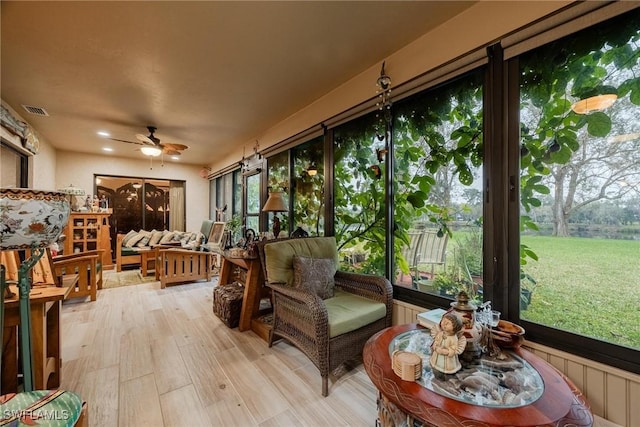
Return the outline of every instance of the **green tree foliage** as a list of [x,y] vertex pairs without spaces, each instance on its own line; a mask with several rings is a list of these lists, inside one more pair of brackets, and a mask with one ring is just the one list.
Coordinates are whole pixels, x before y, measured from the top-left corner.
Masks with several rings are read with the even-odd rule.
[[[586,30],[567,39],[558,41],[524,55],[521,59],[521,204],[527,214],[541,205],[541,196],[553,193],[554,235],[568,236],[568,217],[578,209],[597,200],[622,197],[630,190],[616,185],[623,179],[637,183],[640,176],[639,143],[613,144],[605,139],[607,135],[628,133],[627,125],[637,122],[637,117],[627,117],[640,103],[640,35],[637,25],[639,14],[635,12],[636,20],[627,17]],[[573,102],[600,94],[616,94],[618,99],[613,107],[579,115],[571,109]],[[535,229],[535,224],[528,216],[521,223],[524,228]]]

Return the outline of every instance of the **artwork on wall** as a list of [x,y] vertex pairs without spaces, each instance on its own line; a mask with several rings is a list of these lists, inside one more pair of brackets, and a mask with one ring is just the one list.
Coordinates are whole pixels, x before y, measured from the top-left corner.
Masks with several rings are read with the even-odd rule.
[[222,242],[224,234],[225,226],[225,222],[214,222],[209,235],[208,242],[208,246],[215,248],[222,248]]

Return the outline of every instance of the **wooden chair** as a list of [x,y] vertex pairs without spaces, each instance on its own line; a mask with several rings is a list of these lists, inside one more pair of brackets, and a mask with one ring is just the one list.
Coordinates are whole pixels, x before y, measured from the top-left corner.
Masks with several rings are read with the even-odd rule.
[[[3,424],[14,425],[31,424],[30,411],[54,412],[59,413],[65,412],[68,419],[75,426],[84,427],[88,426],[88,405],[75,393],[62,390],[33,390],[33,384],[25,379],[32,377],[25,374],[24,392],[18,393],[10,393],[0,396],[0,405],[4,411],[2,418]],[[8,285],[5,276],[5,267],[20,266],[19,257],[17,251],[1,251],[0,256],[1,263],[0,268],[0,338],[0,377],[0,384],[4,385],[6,375],[10,373],[11,369],[6,369],[3,365],[7,352],[5,352],[5,337],[6,333],[4,322],[5,317],[4,302],[5,289]],[[30,326],[25,329],[21,327],[21,335],[20,343],[21,353],[25,355],[25,350],[32,346],[23,344],[32,340]],[[31,322],[25,322],[25,318],[29,318],[29,313],[21,304],[19,314],[21,326]],[[15,346],[15,342],[11,341],[7,347]],[[37,420],[37,424],[47,424]],[[31,372],[31,366],[26,372]],[[13,276],[13,269],[10,274]],[[17,368],[15,374],[17,378]],[[60,363],[59,359],[56,363]]]
[[[91,301],[95,301],[97,297],[97,290],[102,288],[102,256],[103,250],[94,250],[85,252],[58,256],[54,258],[49,258],[60,286],[72,285],[71,292],[67,298],[73,298],[89,296]],[[77,275],[77,282],[71,283],[73,275]]]

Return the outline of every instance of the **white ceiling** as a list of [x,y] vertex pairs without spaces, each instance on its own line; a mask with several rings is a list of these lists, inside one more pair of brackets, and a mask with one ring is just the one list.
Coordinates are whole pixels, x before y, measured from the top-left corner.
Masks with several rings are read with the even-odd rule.
[[[351,78],[384,60],[387,56],[470,6],[473,2],[451,1],[324,1],[286,2],[150,1],[25,2],[4,0],[0,2],[1,22],[1,97],[58,150],[105,154],[101,147],[108,146],[114,149],[113,155],[136,158],[143,157],[135,145],[106,140],[95,133],[100,130],[108,130],[113,138],[135,141],[136,133],[147,134],[146,125],[158,126],[157,136],[164,142],[189,145],[179,162],[201,165],[208,164],[227,154]],[[35,116],[24,111],[22,104],[44,108],[50,117]]]

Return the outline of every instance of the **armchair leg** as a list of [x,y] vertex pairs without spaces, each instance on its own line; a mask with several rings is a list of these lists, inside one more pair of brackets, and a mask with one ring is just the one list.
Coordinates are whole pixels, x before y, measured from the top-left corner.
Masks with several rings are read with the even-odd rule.
[[324,397],[328,396],[328,375],[322,377],[322,396]]

